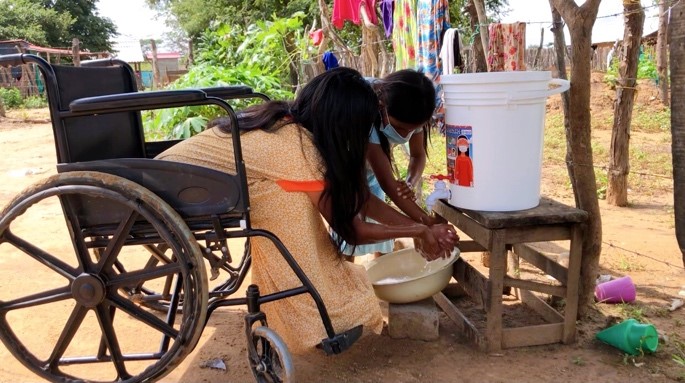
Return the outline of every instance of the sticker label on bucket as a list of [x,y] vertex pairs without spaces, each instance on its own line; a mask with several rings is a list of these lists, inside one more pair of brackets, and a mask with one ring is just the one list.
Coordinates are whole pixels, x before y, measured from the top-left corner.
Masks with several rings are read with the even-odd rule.
[[447,166],[447,173],[451,183],[455,185],[466,187],[474,187],[473,170],[473,154],[472,131],[472,126],[446,124],[446,144]]

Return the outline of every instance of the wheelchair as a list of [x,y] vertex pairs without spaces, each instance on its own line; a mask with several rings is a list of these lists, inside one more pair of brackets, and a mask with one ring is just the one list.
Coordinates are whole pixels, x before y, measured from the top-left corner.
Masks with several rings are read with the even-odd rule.
[[[269,100],[266,96],[243,85],[202,89],[138,92],[134,71],[123,61],[112,59],[87,61],[80,67],[53,65],[33,54],[0,55],[0,66],[37,65],[45,81],[57,159],[57,174],[28,187],[5,207],[0,216],[0,271],[5,257],[15,257],[40,264],[42,272],[29,274],[36,284],[33,292],[6,290],[0,298],[0,339],[15,358],[38,376],[53,382],[84,381],[138,382],[160,380],[193,351],[211,314],[220,307],[246,305],[244,321],[249,366],[257,382],[292,382],[294,366],[286,344],[269,326],[259,305],[308,293],[317,308],[327,335],[317,347],[329,355],[347,350],[362,334],[361,326],[335,333],[322,298],[283,243],[272,233],[251,226],[249,197],[236,114],[229,102],[245,99]],[[192,165],[158,160],[154,157],[180,140],[146,142],[140,111],[211,104],[224,110],[231,120],[236,175]],[[262,296],[257,285],[249,285],[244,296],[235,296],[251,268],[250,237],[268,237],[303,285]],[[28,215],[41,216],[52,214],[64,216],[64,228],[55,235],[63,235],[65,246],[52,249],[42,245],[41,228],[27,228],[22,218]],[[25,326],[21,319],[27,315],[38,315],[45,320],[40,329]],[[232,238],[246,242],[241,255],[234,258],[227,244]],[[40,342],[28,342],[26,334],[44,331]],[[227,278],[210,289],[207,279]],[[95,339],[96,347],[87,346],[83,339]]]

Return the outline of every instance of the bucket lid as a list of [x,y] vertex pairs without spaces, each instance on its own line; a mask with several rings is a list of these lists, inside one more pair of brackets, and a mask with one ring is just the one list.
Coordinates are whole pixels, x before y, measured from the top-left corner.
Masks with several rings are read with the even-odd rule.
[[444,84],[448,85],[453,84],[475,84],[498,83],[526,82],[543,81],[549,81],[552,77],[550,71],[508,71],[506,72],[491,72],[469,73],[446,75],[442,75],[440,78],[440,84]]

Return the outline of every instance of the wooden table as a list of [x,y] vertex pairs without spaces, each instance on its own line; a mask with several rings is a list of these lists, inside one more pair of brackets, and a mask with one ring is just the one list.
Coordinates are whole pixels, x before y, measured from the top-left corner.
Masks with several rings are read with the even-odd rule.
[[[475,326],[443,293],[433,296],[440,307],[482,351],[497,352],[506,348],[563,342],[570,343],[575,340],[575,326],[578,304],[578,292],[582,250],[582,226],[588,215],[585,211],[570,207],[547,198],[542,198],[539,206],[526,210],[506,212],[490,212],[466,210],[454,207],[442,200],[437,202],[433,210],[473,240],[460,242],[461,253],[487,251],[491,253],[488,277],[484,276],[465,260],[461,259],[455,263],[453,276],[469,297],[486,310],[486,327],[483,335]],[[503,312],[502,296],[505,285],[514,288],[521,302],[532,308],[544,318],[547,324],[510,328],[503,328],[502,316]],[[515,259],[522,258],[561,283],[553,285],[522,279],[507,274],[507,251],[512,251]],[[567,268],[526,244],[533,242],[553,241],[570,240],[569,263]],[[565,299],[564,316],[530,291],[545,293]]]

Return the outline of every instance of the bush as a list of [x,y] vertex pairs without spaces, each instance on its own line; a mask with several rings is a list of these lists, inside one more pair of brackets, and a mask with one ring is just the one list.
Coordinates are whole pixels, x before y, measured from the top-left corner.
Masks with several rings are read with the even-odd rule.
[[23,100],[23,107],[30,109],[43,108],[47,106],[47,101],[44,97],[38,96],[30,96]]
[[2,98],[3,103],[6,108],[19,108],[22,104],[22,98],[19,89],[15,88],[0,88],[0,98]]

